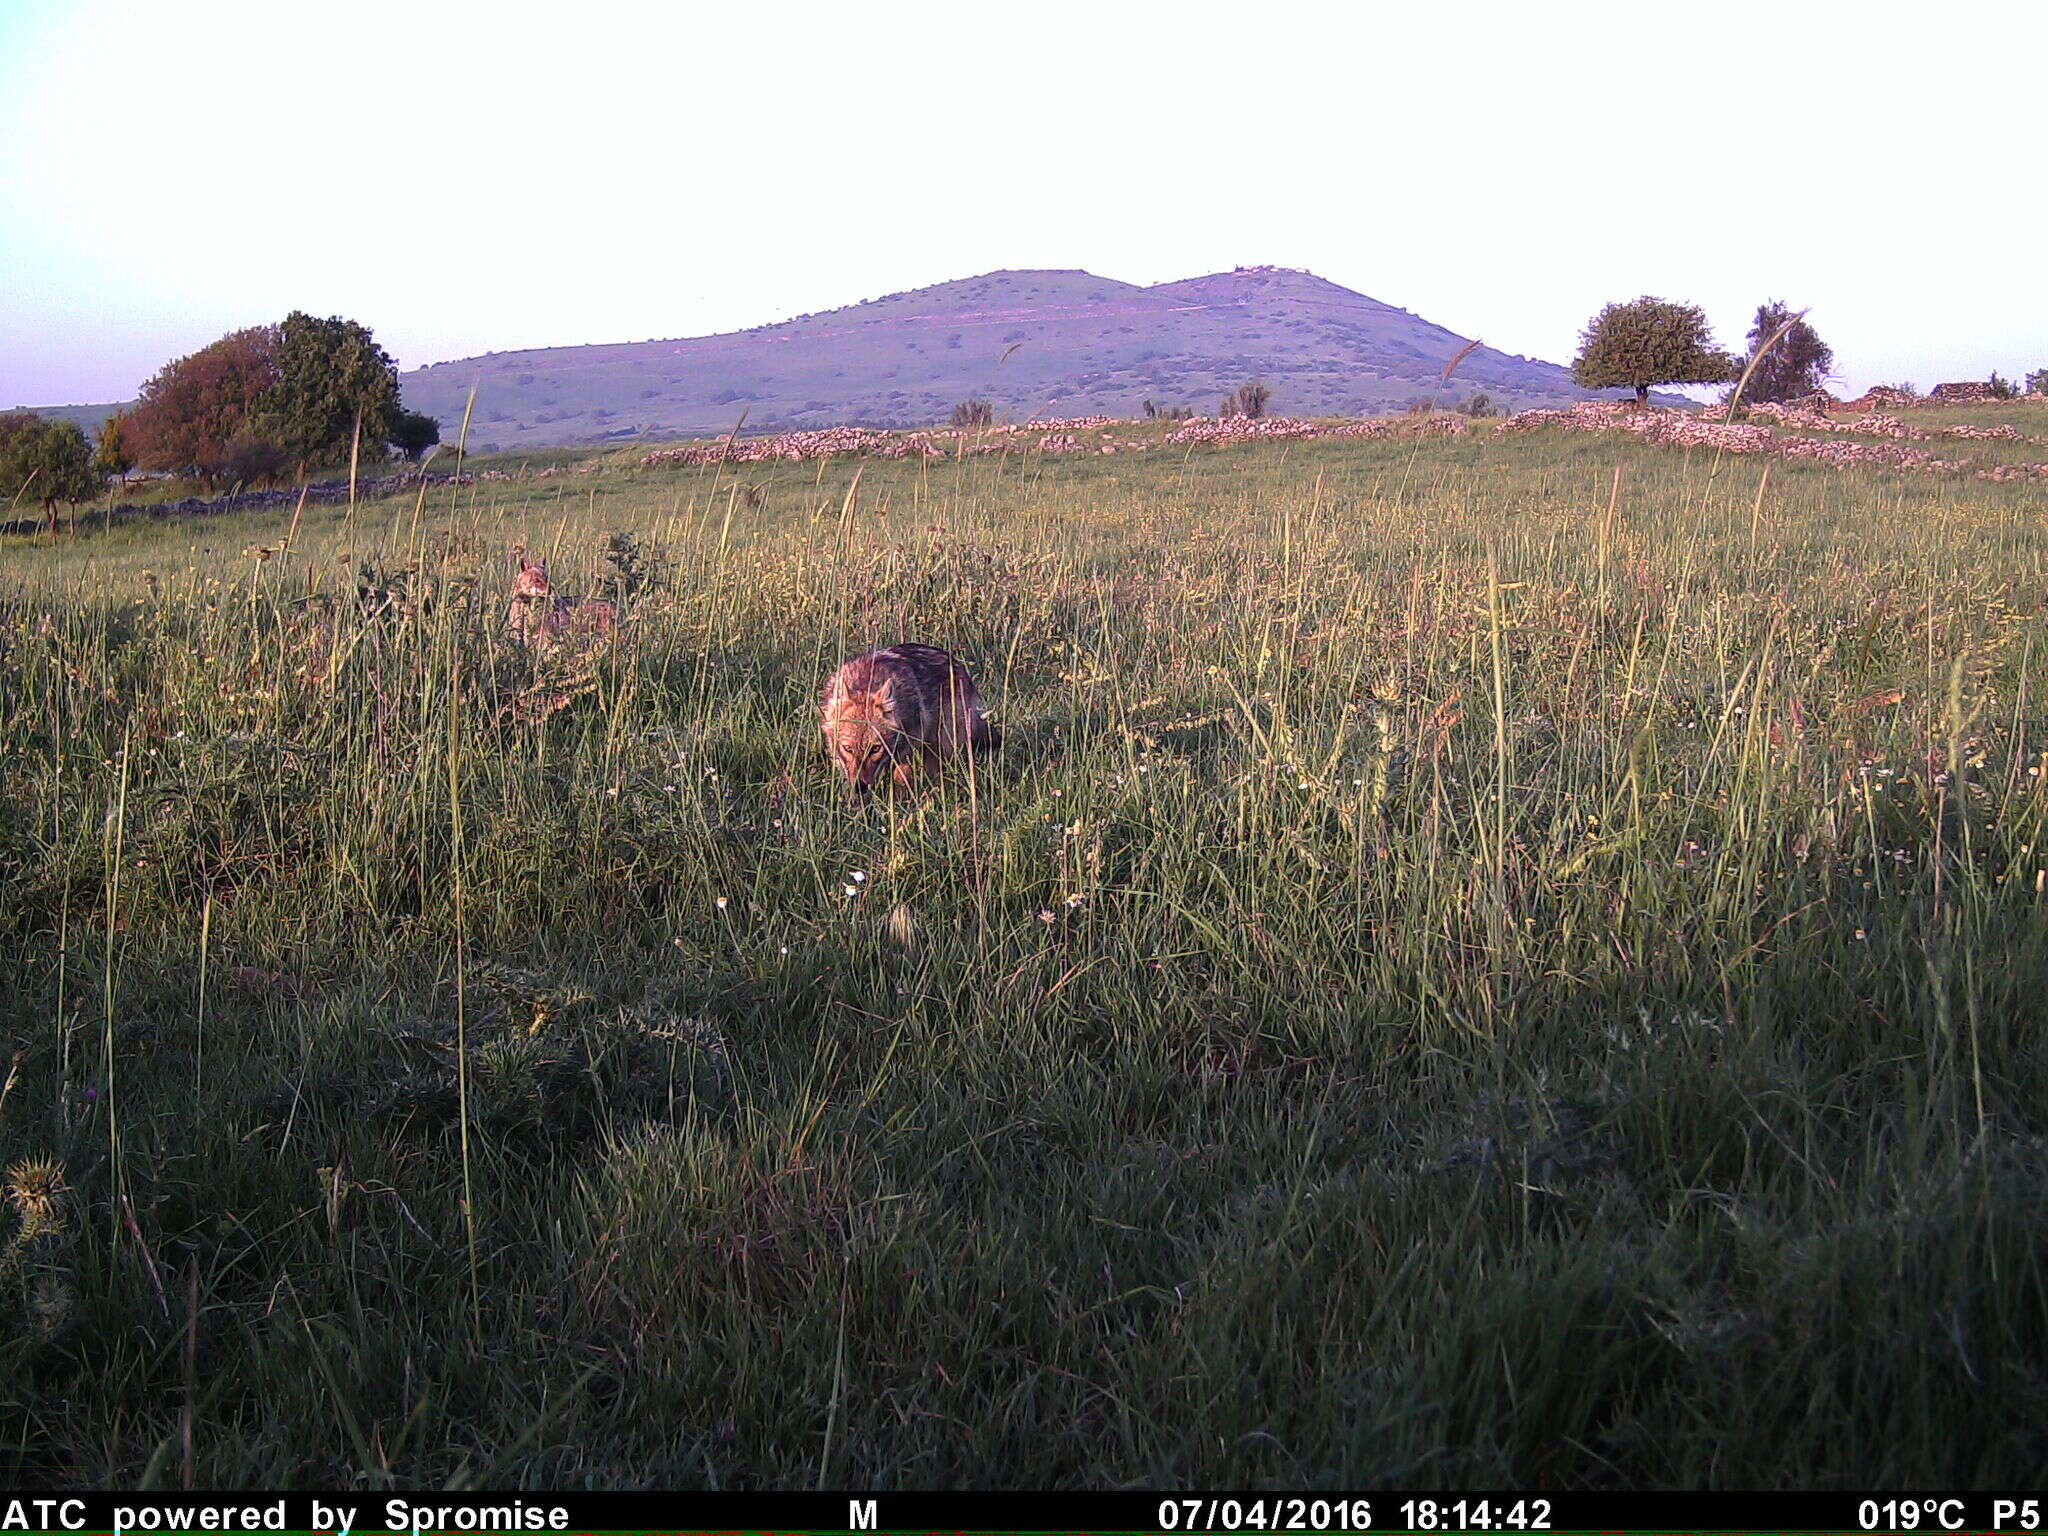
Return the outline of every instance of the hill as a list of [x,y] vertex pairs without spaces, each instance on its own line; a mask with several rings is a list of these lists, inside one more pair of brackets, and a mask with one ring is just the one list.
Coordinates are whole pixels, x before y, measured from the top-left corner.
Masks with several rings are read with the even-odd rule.
[[120,411],[128,409],[134,404],[133,400],[125,402],[29,407],[19,409],[29,409],[46,418],[72,421],[90,436],[96,436],[107,418]]
[[1408,312],[1303,271],[1257,266],[1146,287],[1072,270],[998,271],[739,332],[705,337],[498,353],[416,369],[401,376],[406,404],[437,416],[452,436],[473,382],[479,387],[471,439],[482,449],[505,449],[650,436],[702,435],[728,430],[744,411],[748,429],[931,424],[968,396],[990,399],[1002,419],[1093,414],[1138,415],[1145,400],[1213,414],[1221,394],[1254,377],[1271,386],[1274,410],[1299,415],[1381,413],[1439,393],[1447,404],[1481,391],[1515,409],[1588,399],[1559,365],[1479,347],[1442,386],[1441,369],[1468,339]]

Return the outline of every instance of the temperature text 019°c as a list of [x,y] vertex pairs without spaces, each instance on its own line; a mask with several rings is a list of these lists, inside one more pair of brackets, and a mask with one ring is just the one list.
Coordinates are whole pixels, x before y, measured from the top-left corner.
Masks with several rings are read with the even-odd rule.
[[1937,1499],[1892,1498],[1861,1500],[1856,1508],[1860,1529],[1874,1531],[1960,1530],[1965,1522],[1964,1501],[1955,1498]]

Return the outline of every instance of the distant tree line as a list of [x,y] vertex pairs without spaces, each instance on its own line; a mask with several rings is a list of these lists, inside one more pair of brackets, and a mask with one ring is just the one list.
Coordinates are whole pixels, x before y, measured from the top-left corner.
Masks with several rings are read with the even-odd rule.
[[[1833,352],[1798,311],[1779,299],[1759,305],[1748,333],[1748,354],[1737,358],[1716,346],[1700,308],[1645,296],[1629,303],[1610,303],[1588,323],[1572,366],[1573,379],[1585,388],[1634,388],[1639,402],[1646,402],[1650,387],[1669,384],[1737,383],[1738,404],[1785,403],[1822,394],[1834,364]],[[1994,399],[2014,399],[2023,390],[1993,371],[1986,390]],[[2024,393],[2048,395],[2048,367],[2025,375]],[[1904,395],[1918,394],[1912,384],[1884,386]]]
[[1587,325],[1571,369],[1575,381],[1587,388],[1631,387],[1642,404],[1653,386],[1674,384],[1740,383],[1741,400],[1753,403],[1794,401],[1819,391],[1833,363],[1832,352],[1802,317],[1779,300],[1758,307],[1749,334],[1748,356],[1739,358],[1716,345],[1701,308],[1646,296],[1631,302],[1607,304]]
[[356,461],[380,462],[393,450],[415,460],[441,437],[435,417],[401,408],[395,365],[364,325],[340,317],[318,318],[296,310],[280,323],[233,332],[188,356],[167,363],[143,387],[133,408],[108,417],[92,443],[76,424],[21,410],[0,414],[0,501],[42,506],[54,531],[58,504],[83,502],[99,495],[107,480],[138,469],[190,476],[210,484],[256,484]]
[[400,407],[396,366],[363,324],[338,317],[320,318],[296,310],[280,323],[233,332],[195,353],[167,364],[144,385],[135,408],[112,421],[121,456],[136,468],[191,475],[209,481],[261,482],[365,457],[380,460],[391,447],[413,458],[440,439],[435,419]]

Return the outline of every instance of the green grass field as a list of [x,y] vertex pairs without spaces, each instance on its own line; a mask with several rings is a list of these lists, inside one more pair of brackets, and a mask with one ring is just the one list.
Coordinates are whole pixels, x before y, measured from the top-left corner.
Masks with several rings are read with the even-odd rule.
[[[2043,494],[2038,486],[1771,465],[1601,436],[1544,433],[1078,457],[745,466],[743,473],[617,470],[308,511],[282,557],[289,513],[141,526],[0,547],[0,1034],[15,1064],[0,1095],[0,1470],[17,1483],[245,1485],[2019,1487],[2048,1459],[2048,966]],[[913,802],[850,805],[817,743],[815,689],[843,655],[899,637],[941,643],[969,661],[1010,738],[1002,758]],[[504,634],[508,548],[549,551],[564,592],[627,575],[622,644],[536,663]]]

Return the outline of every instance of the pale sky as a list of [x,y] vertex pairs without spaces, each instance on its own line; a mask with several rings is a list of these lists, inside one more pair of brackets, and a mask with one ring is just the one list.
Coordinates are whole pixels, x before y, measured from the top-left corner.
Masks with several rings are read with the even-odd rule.
[[2048,123],[2041,104],[2048,4],[1561,3],[1141,4],[619,3],[0,0],[0,406],[122,400],[165,360],[296,308],[364,321],[404,366],[515,348],[709,334],[1002,267],[1075,267],[1142,284],[1257,263],[1302,267],[1502,349],[1566,362],[1594,310],[1644,293],[1701,304],[1731,349],[1766,298],[1809,307],[1847,389],[2048,368]]

